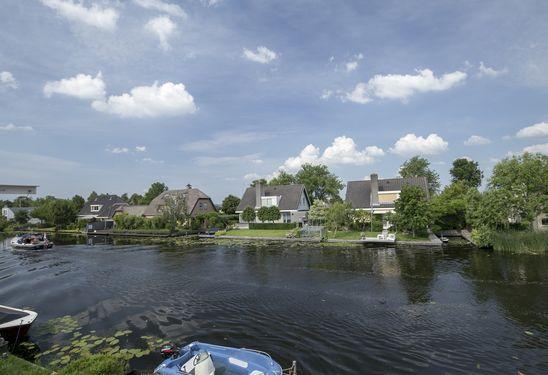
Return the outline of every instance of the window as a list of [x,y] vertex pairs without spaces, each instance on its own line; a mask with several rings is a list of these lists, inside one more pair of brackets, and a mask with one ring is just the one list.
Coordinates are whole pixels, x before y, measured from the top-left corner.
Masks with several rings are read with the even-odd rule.
[[542,226],[548,226],[548,218],[542,218],[541,220]]
[[101,206],[99,205],[92,205],[90,206],[91,208],[91,212],[96,212],[100,211]]
[[262,197],[261,198],[261,206],[264,207],[278,206],[278,197],[276,196],[264,196]]
[[281,215],[281,217],[284,223],[290,223],[291,221],[291,214],[288,212],[282,212]]

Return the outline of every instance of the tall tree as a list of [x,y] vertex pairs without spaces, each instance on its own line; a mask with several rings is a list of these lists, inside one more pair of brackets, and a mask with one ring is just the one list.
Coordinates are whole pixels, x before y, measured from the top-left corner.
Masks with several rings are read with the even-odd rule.
[[472,160],[465,158],[459,158],[454,160],[450,173],[452,177],[452,182],[463,181],[468,187],[480,187],[483,176],[483,173],[480,169],[478,163]]
[[463,229],[466,225],[466,214],[468,190],[471,189],[465,181],[459,180],[450,185],[446,186],[440,194],[432,198],[430,205],[432,216],[432,221],[436,229]]
[[92,191],[88,197],[86,202],[88,202],[88,203],[93,201],[98,198],[98,194],[94,191]]
[[58,228],[65,227],[70,224],[75,222],[77,217],[77,212],[73,204],[70,200],[59,199],[52,202],[51,206],[50,219],[53,224]]
[[137,205],[141,204],[142,199],[143,199],[142,195],[135,193],[133,193],[130,197],[128,203],[132,205]]
[[340,201],[339,191],[343,188],[344,185],[338,177],[329,171],[328,167],[324,165],[320,165],[304,164],[296,175],[296,182],[305,185],[307,191],[312,202],[318,199],[328,202],[333,202]]
[[185,225],[190,217],[188,211],[186,197],[182,194],[174,194],[172,195],[168,194],[164,200],[164,205],[162,208],[162,215],[167,223],[168,228],[172,231],[176,229],[178,225]]
[[71,200],[73,204],[76,211],[80,211],[83,207],[85,205],[85,201],[84,198],[79,195],[74,195]]
[[18,196],[13,202],[13,207],[29,207],[34,205],[34,204],[33,200],[29,197],[25,196]]
[[337,231],[343,227],[349,221],[350,206],[346,203],[338,202],[334,202],[329,208],[326,215],[327,225],[329,229],[333,230],[336,236]]
[[260,183],[262,185],[267,185],[267,180],[263,178],[258,179],[254,180],[250,183],[251,188],[252,187],[254,187],[258,184],[256,183]]
[[227,195],[222,202],[221,209],[223,213],[228,214],[230,215],[235,214],[237,207],[238,206],[240,202],[240,198],[237,197],[233,195]]
[[268,184],[272,186],[277,185],[286,185],[295,184],[296,182],[296,177],[293,175],[285,171],[280,171],[278,175],[270,180]]
[[401,167],[399,172],[400,176],[405,178],[414,177],[426,177],[428,184],[430,195],[435,195],[438,191],[440,187],[439,174],[430,168],[430,162],[426,159],[419,156],[415,156],[403,163]]
[[321,200],[315,200],[310,207],[308,214],[308,219],[315,224],[321,223],[325,222],[327,217],[327,213],[329,209],[329,205],[325,202]]
[[168,190],[168,189],[167,185],[161,182],[155,182],[153,183],[152,183],[148,190],[145,194],[142,199],[141,204],[146,205],[150,204],[151,201],[159,195],[164,192]]
[[128,195],[128,193],[123,193],[120,197],[124,202],[129,203],[129,199],[130,199]]
[[14,221],[18,224],[23,225],[27,223],[29,219],[29,215],[27,211],[19,210],[20,211],[16,211],[14,215]]
[[430,214],[428,202],[426,201],[423,190],[417,186],[405,185],[402,189],[399,197],[395,202],[395,214],[393,217],[398,227],[411,232],[414,238],[417,231],[422,231],[426,229],[430,222]]

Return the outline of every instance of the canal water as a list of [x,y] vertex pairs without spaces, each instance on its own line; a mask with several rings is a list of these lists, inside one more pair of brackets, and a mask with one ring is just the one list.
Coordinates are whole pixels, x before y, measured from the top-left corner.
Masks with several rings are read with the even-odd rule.
[[[89,333],[103,338],[127,329],[125,336],[119,336],[121,346],[144,349],[151,337],[186,343],[196,340],[228,346],[254,348],[268,352],[284,366],[297,359],[301,374],[470,373],[493,374],[548,374],[548,256],[507,255],[479,250],[462,243],[452,244],[444,248],[338,247],[290,247],[286,245],[252,246],[238,244],[177,246],[88,242],[84,239],[58,237],[54,248],[46,251],[12,251],[7,239],[0,241],[0,304],[34,308],[40,315],[29,336],[43,351],[55,344],[62,346],[76,327],[60,333],[48,331],[53,320],[69,325],[77,321],[79,335]],[[162,359],[153,352],[130,360],[134,369],[151,371]]]

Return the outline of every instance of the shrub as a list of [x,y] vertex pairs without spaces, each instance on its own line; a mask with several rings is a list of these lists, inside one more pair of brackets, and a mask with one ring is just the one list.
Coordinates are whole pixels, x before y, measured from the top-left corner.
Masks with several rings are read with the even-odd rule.
[[480,226],[480,227],[473,229],[471,235],[475,245],[481,248],[487,248],[492,247],[492,239],[493,231],[487,227],[485,226]]
[[57,375],[125,375],[125,364],[118,359],[105,355],[93,355],[91,356],[79,359],[71,363],[66,367],[59,371]]
[[250,223],[249,225],[249,229],[258,229],[256,230],[263,229],[261,230],[278,229],[282,230],[289,229],[293,229],[297,227],[297,223]]

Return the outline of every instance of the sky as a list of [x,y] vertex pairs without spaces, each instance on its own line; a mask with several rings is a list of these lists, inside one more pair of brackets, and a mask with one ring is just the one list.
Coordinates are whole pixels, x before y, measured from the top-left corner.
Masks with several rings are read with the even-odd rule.
[[241,195],[252,179],[273,177],[282,170],[294,172],[304,163],[325,164],[344,181],[365,179],[374,171],[382,178],[395,177],[402,162],[417,153],[429,159],[445,185],[450,179],[448,171],[454,158],[467,157],[477,161],[487,176],[498,160],[527,151],[548,153],[548,2],[542,0],[380,1],[149,0],[2,0],[0,23],[0,184],[39,184],[39,195],[66,197],[79,194],[85,197],[93,190],[102,193],[143,193],[153,181],[163,181],[171,188],[180,188],[189,183],[205,192],[218,203],[228,194]]

